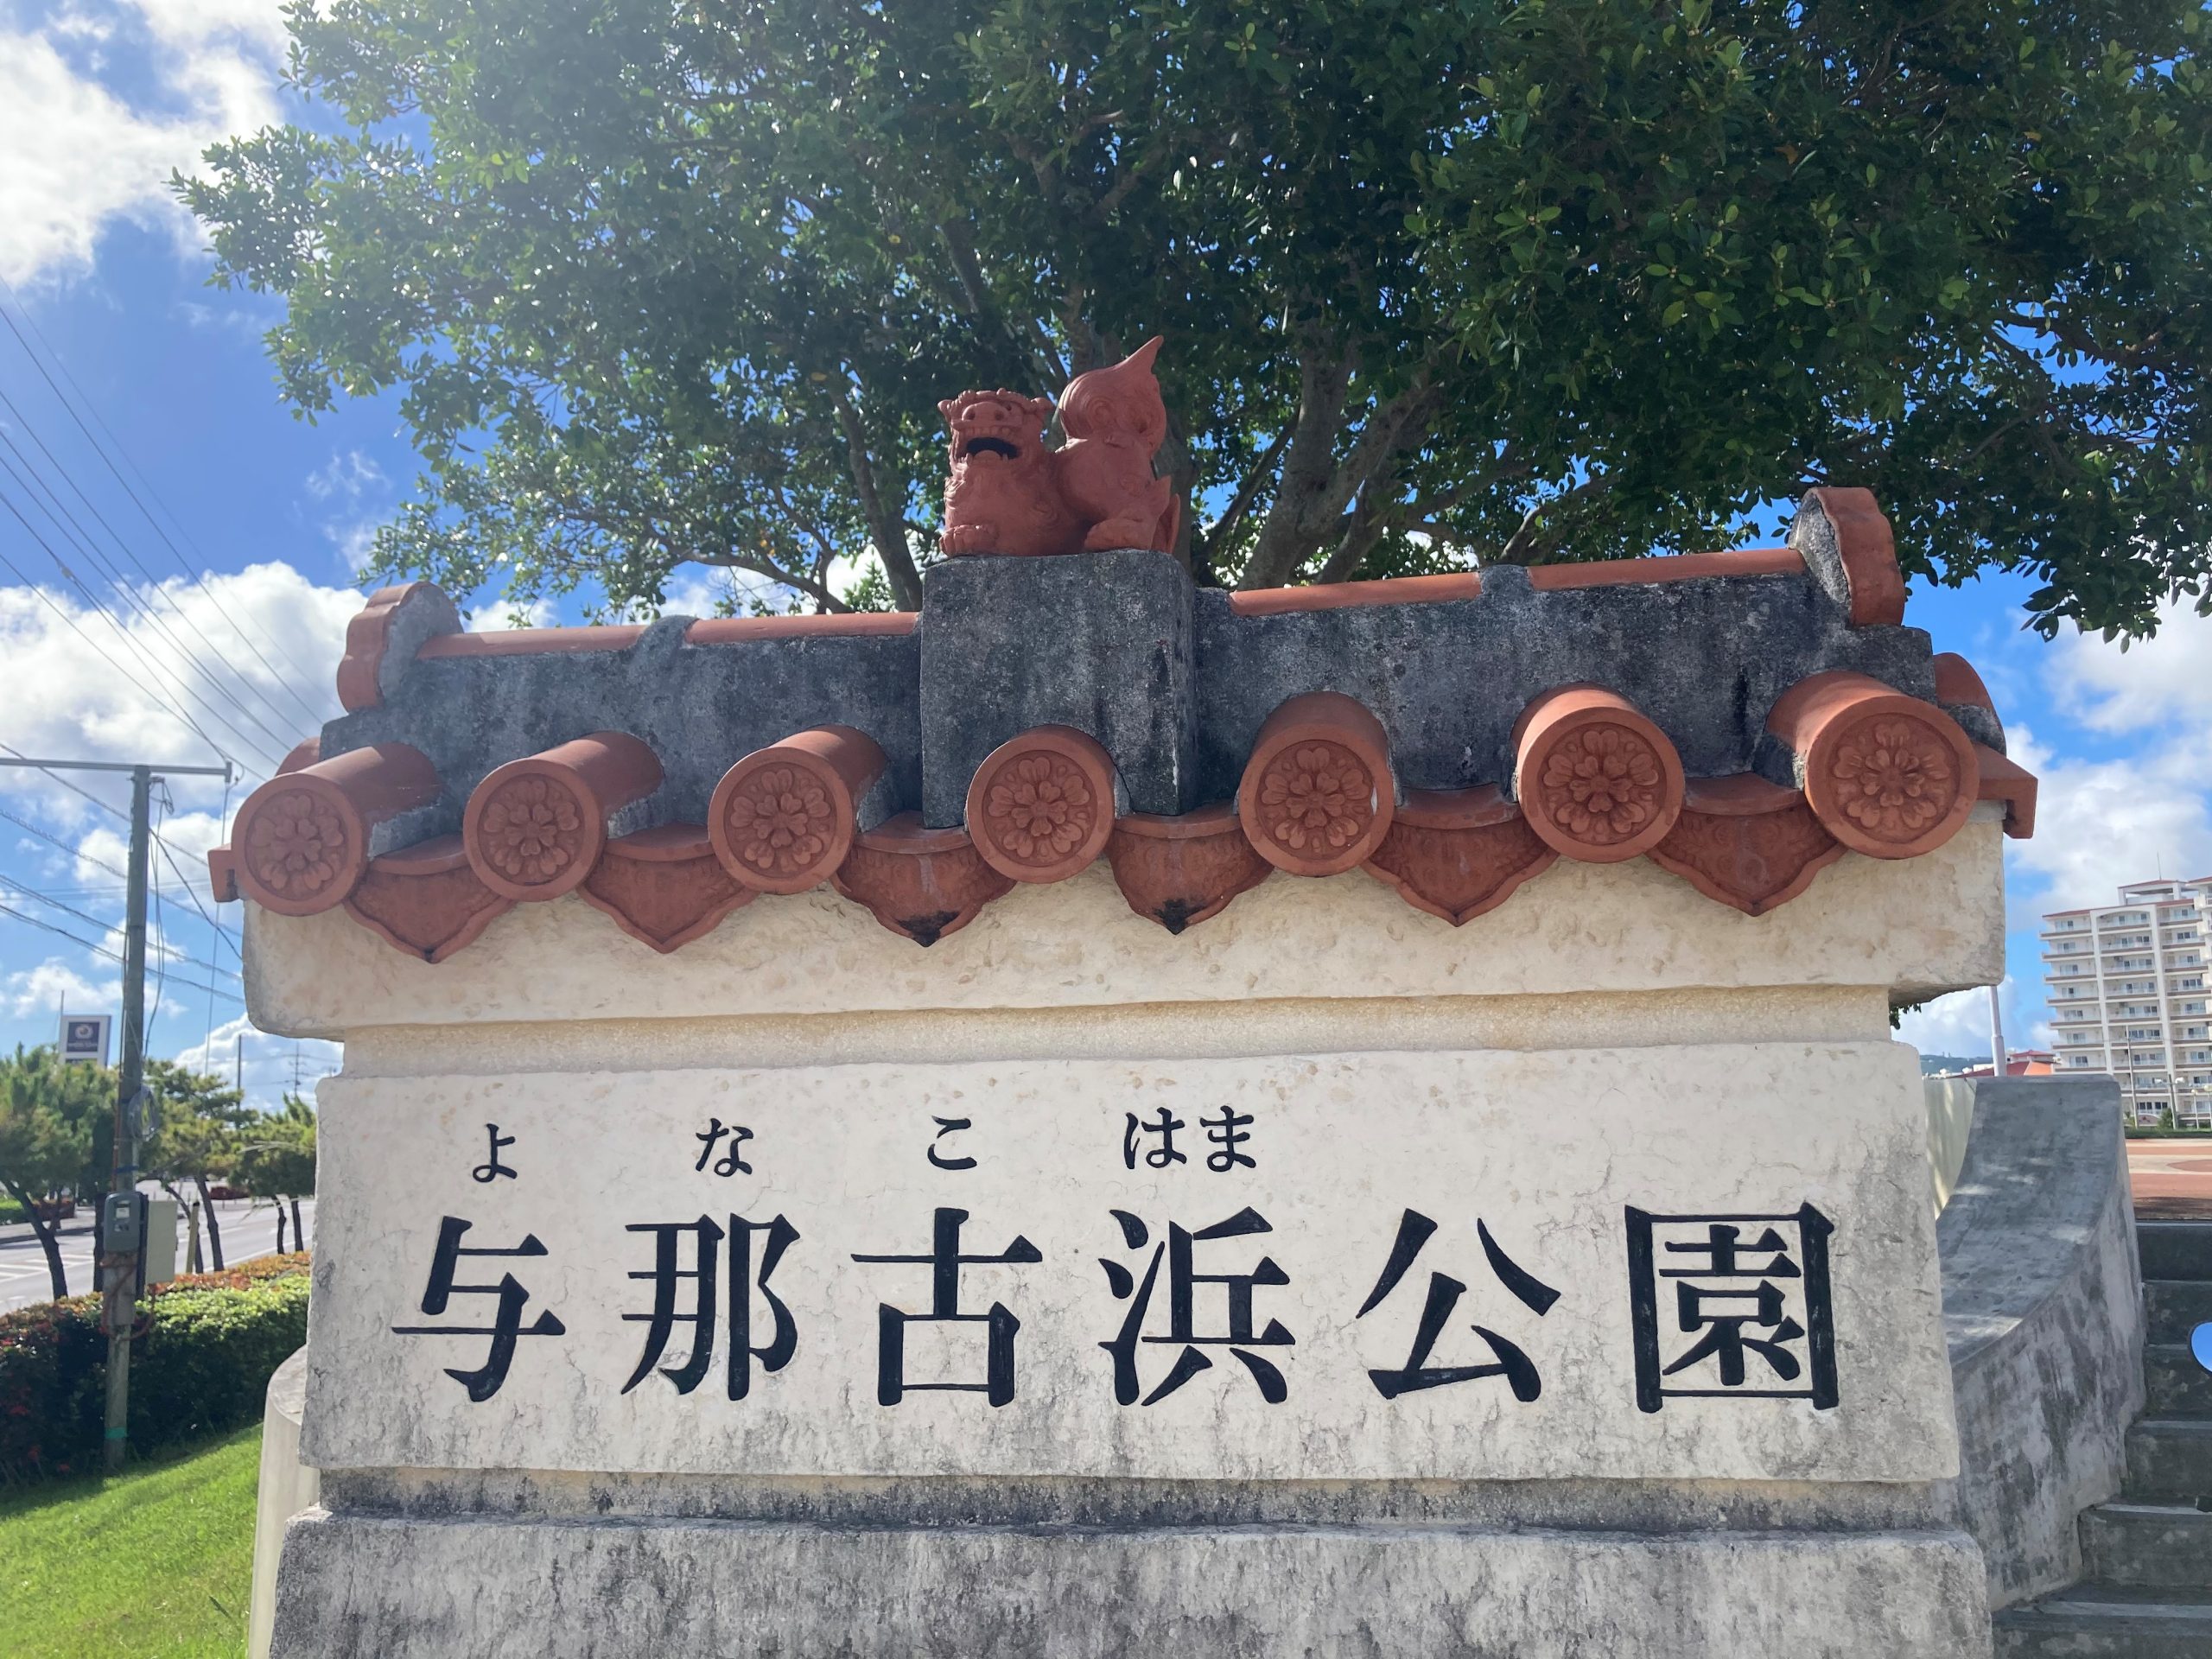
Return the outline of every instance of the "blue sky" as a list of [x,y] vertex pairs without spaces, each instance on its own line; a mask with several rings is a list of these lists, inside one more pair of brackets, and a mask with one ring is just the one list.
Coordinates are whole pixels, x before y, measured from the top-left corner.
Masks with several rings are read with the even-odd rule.
[[[399,499],[415,469],[389,407],[354,404],[309,426],[280,406],[258,338],[276,313],[268,302],[207,289],[207,255],[163,185],[210,140],[293,113],[276,77],[283,45],[278,6],[265,0],[86,0],[59,5],[0,0],[0,308],[29,343],[0,326],[1,498],[16,503],[32,528],[0,509],[0,741],[27,753],[201,763],[217,745],[260,777],[289,742],[336,710],[330,684],[346,620],[359,607],[357,565],[366,536]],[[2105,901],[2116,883],[2158,874],[2212,874],[2212,622],[2182,613],[2152,642],[2129,651],[2075,635],[2048,645],[2020,629],[2025,582],[1996,577],[1958,591],[1916,591],[1907,619],[1975,661],[1995,696],[2022,757],[2044,780],[2041,832],[2008,852],[2012,931],[2007,1027],[2015,1045],[2035,1039],[2044,1018],[2033,924],[2045,908]],[[203,855],[244,791],[179,779],[162,814],[158,934],[168,952],[150,1052],[230,1065],[242,1038],[250,1091],[266,1103],[298,1072],[311,1080],[335,1063],[331,1051],[251,1033],[237,998],[236,906],[218,912],[206,891]],[[0,769],[0,906],[112,950],[121,910],[122,823],[111,812],[35,773]],[[0,913],[0,1044],[49,1040],[57,1007],[112,1008],[117,967],[96,950]],[[1980,997],[1950,999],[1910,1020],[1907,1035],[1931,1051],[1986,1052]],[[118,781],[78,779],[101,802],[124,801]],[[499,625],[497,596],[481,594],[475,626]],[[712,608],[704,582],[670,608]],[[101,602],[99,610],[56,565],[55,553]]]

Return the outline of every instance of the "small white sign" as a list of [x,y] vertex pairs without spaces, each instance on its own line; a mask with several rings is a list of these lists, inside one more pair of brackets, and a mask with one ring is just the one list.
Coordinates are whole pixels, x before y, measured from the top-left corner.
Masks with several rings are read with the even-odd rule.
[[88,1016],[63,1016],[60,1026],[60,1058],[65,1064],[84,1062],[104,1065],[107,1063],[112,1017],[105,1014]]

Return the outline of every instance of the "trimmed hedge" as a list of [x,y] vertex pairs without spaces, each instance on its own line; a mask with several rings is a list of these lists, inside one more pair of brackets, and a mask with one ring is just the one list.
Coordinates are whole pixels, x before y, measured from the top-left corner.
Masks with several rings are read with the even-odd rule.
[[[306,1340],[309,1255],[305,1252],[259,1258],[221,1273],[183,1276],[161,1287],[138,1305],[143,1334],[131,1344],[130,1434],[133,1449],[141,1452],[257,1420],[270,1374]],[[99,1328],[99,1297],[87,1294],[0,1315],[0,1480],[16,1481],[84,1471],[98,1467],[105,1419],[106,1339]]]

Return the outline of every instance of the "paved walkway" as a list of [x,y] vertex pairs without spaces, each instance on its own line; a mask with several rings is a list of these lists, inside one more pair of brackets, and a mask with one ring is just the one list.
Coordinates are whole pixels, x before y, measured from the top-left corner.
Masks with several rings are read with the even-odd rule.
[[2132,1139],[2126,1143],[2132,1185],[2138,1217],[2155,1220],[2212,1220],[2212,1137],[2164,1140]]

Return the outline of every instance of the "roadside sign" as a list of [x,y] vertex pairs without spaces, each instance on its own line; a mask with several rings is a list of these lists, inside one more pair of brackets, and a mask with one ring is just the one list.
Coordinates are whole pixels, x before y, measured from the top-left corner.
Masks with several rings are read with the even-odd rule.
[[112,1017],[108,1015],[80,1016],[63,1016],[60,1029],[60,1058],[64,1064],[81,1062],[104,1065],[107,1063]]

